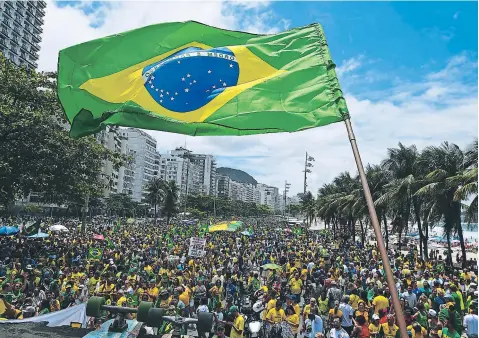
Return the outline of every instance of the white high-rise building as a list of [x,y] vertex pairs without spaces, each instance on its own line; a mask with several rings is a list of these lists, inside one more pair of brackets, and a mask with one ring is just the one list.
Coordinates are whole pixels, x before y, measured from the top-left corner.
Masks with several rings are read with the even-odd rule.
[[195,154],[191,154],[191,161],[197,166],[198,170],[199,185],[199,189],[198,193],[202,195],[215,195],[216,175],[216,163],[214,155]]
[[272,210],[275,211],[280,209],[280,201],[279,188],[270,186],[264,184],[258,183],[256,190],[257,190],[256,197],[259,204],[266,205]]
[[134,128],[128,128],[126,129],[122,129],[123,136],[128,138],[128,147],[134,155],[134,173],[132,195],[133,200],[141,202],[143,201],[146,195],[146,191],[145,187],[150,180],[158,175],[159,167],[160,157],[156,150],[157,144],[156,140],[144,131]]
[[[113,163],[111,161],[105,160],[102,165],[101,172],[101,177],[105,188],[102,194],[106,197],[112,194],[117,193],[121,193],[122,191],[119,186],[119,169],[114,167]],[[113,152],[122,153],[122,144],[123,142],[121,133],[119,127],[115,126],[107,126],[107,128],[99,132],[95,136],[98,143],[99,143],[109,150]]]
[[20,66],[25,66],[31,69],[37,68],[37,61],[39,56],[42,28],[44,21],[46,2],[42,0],[32,1],[0,1],[0,51],[4,56]]

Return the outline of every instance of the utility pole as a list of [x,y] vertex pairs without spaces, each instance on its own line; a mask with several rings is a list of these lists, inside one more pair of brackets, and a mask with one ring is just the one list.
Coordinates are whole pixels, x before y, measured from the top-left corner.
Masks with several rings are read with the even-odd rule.
[[316,160],[312,157],[307,155],[309,154],[306,151],[305,161],[304,176],[304,194],[306,194],[307,188],[307,174],[312,172],[311,171],[309,168],[313,167],[313,166],[312,162]]
[[285,179],[285,185],[283,199],[284,197],[284,204],[283,213],[283,217],[287,216],[286,215],[287,199],[287,192],[288,192],[291,185],[292,184],[288,183]]

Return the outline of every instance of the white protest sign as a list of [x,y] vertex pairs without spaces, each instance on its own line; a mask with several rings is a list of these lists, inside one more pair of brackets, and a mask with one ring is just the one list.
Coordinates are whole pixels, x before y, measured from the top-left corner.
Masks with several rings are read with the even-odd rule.
[[190,244],[189,248],[188,255],[194,257],[203,257],[205,254],[204,248],[206,244],[206,239],[202,238],[199,238],[193,237],[191,238],[190,239]]

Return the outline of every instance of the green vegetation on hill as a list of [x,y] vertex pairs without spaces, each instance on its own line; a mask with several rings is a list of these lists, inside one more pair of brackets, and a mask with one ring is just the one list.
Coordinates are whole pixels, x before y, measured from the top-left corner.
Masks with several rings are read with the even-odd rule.
[[245,172],[237,169],[234,169],[225,167],[221,167],[216,169],[216,171],[218,175],[228,176],[231,180],[241,183],[245,183],[250,184],[257,185],[257,182],[252,176]]

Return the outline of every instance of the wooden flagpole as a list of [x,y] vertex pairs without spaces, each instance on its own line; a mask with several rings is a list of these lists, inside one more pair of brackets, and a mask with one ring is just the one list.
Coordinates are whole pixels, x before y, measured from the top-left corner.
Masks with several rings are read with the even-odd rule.
[[345,122],[349,140],[351,145],[355,160],[359,173],[371,221],[375,234],[385,273],[389,289],[391,294],[393,306],[396,317],[396,322],[399,327],[401,338],[408,338],[407,329],[398,294],[389,260],[382,235],[380,226],[375,209],[374,204],[368,184],[363,165],[361,159],[351,123],[348,117]]

